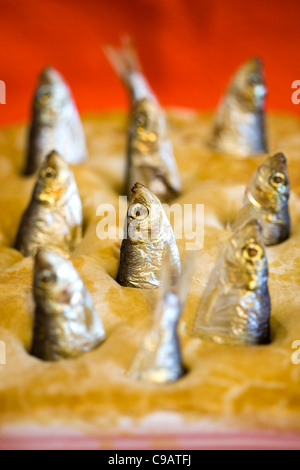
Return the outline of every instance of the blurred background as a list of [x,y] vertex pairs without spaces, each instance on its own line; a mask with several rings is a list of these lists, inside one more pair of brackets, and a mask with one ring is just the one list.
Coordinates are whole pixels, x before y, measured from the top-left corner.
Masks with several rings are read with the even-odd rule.
[[300,114],[300,106],[292,105],[292,82],[300,78],[299,46],[300,42],[300,0],[251,0],[247,2],[240,0],[37,0],[0,0],[0,80],[5,81],[7,88],[7,105],[0,105],[0,125],[28,120],[30,113],[30,102],[38,73],[46,64],[52,64],[63,74],[71,86],[80,111],[86,112],[125,107],[127,103],[126,94],[102,52],[101,46],[107,42],[118,43],[120,36],[130,33],[136,41],[145,73],[162,104],[166,106],[181,106],[206,110],[215,108],[231,75],[242,62],[251,56],[258,55],[264,59],[269,93],[268,108]]

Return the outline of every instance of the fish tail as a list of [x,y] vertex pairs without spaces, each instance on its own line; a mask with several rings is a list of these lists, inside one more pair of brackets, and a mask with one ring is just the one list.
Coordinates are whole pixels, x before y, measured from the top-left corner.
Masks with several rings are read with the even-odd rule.
[[132,38],[127,36],[122,39],[121,47],[114,47],[111,45],[107,45],[103,47],[104,52],[116,73],[125,84],[129,90],[133,104],[135,104],[141,100],[147,98],[156,101],[155,96],[142,72],[142,68],[138,57],[137,50]]
[[110,44],[103,46],[104,52],[112,66],[115,71],[120,78],[127,83],[129,74],[137,72],[141,72],[141,67],[140,62],[138,56],[136,47],[133,41],[129,36],[125,36],[122,40],[121,47],[115,47]]

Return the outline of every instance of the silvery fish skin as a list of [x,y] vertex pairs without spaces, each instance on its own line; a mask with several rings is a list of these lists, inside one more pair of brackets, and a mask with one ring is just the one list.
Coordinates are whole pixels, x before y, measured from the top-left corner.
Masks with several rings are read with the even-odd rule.
[[115,70],[125,83],[130,93],[132,106],[128,137],[127,162],[127,171],[125,192],[129,197],[132,186],[138,180],[152,191],[162,201],[169,201],[181,193],[181,183],[171,141],[168,139],[165,115],[147,81],[141,72],[137,56],[131,44],[125,43],[122,49],[107,48],[106,53]]
[[166,123],[164,115],[159,105],[152,101],[145,98],[135,105],[132,111],[131,123],[129,128],[128,151],[128,159],[126,185],[126,193],[129,194],[131,187],[137,180],[150,189],[161,201],[166,202],[171,200],[180,194],[181,186],[179,174],[173,153],[172,145],[166,134]]
[[244,200],[244,204],[251,204],[263,228],[263,236],[266,246],[278,244],[284,241],[289,237],[290,231],[290,219],[288,203],[290,193],[290,189],[286,158],[282,153],[278,153],[273,156],[268,157],[262,165],[256,171],[247,187]]
[[267,90],[264,79],[262,61],[257,58],[253,58],[242,66],[238,71],[229,87],[222,101],[216,116],[213,132],[210,144],[216,151],[222,152],[240,157],[246,157],[257,154],[267,153],[267,144],[265,124],[265,101]]
[[36,308],[33,341],[31,352],[34,356],[46,361],[55,361],[77,357],[83,353],[91,350],[98,346],[105,338],[105,332],[101,321],[95,308],[92,298],[72,263],[56,253],[40,248],[35,258],[34,287],[34,299],[36,303]]
[[71,164],[78,164],[84,161],[87,156],[87,151],[84,133],[79,115],[69,87],[60,74],[53,67],[47,67],[42,71],[34,98],[33,107],[33,116],[29,136],[26,168],[25,175],[31,175],[39,170],[49,152],[55,149]]
[[150,289],[159,287],[161,267],[165,251],[168,247],[170,254],[170,261],[174,274],[174,279],[179,275],[181,267],[180,262],[180,258],[173,231],[162,206],[158,198],[140,183],[136,183],[132,188],[130,205],[128,211],[125,223],[125,236],[121,248],[120,264],[118,273],[117,280],[122,286],[137,288]]
[[213,271],[203,296],[194,326],[194,335],[220,343],[239,345],[264,344],[269,342],[270,336],[270,316],[271,306],[268,285],[268,265],[263,240],[261,227],[256,219],[252,219],[238,227],[227,242],[221,254]]
[[34,256],[39,247],[45,247],[67,256],[74,250],[82,238],[82,224],[83,220],[82,211],[82,206],[75,179],[71,170],[65,160],[54,151],[49,154],[40,172],[36,183],[31,201],[23,216],[20,226],[15,247],[25,256]]
[[139,380],[156,384],[163,384],[177,380],[184,374],[185,370],[183,364],[180,343],[178,335],[178,324],[185,304],[193,266],[191,260],[187,261],[183,268],[180,276],[177,280],[175,286],[173,285],[172,272],[172,267],[169,262],[168,252],[163,263],[162,270],[161,283],[159,299],[154,316],[153,324],[150,330],[146,335],[142,344],[135,358],[129,374],[133,378]]

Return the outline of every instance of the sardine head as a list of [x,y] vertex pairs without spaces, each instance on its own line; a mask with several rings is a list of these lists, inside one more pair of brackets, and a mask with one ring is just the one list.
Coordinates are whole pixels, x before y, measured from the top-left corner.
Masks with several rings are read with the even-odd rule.
[[160,202],[156,196],[144,186],[140,183],[136,183],[131,190],[131,200],[127,215],[127,230],[128,238],[134,243],[146,243],[149,241],[158,241],[164,233],[165,225],[165,215]]
[[46,203],[52,205],[58,203],[60,200],[63,204],[66,195],[73,181],[73,176],[67,163],[56,151],[52,151],[48,156],[40,172],[36,186],[34,196],[38,202]]
[[268,267],[266,254],[263,239],[261,226],[255,218],[247,222],[234,232],[226,248],[226,260],[227,264],[226,268],[227,274],[231,282],[237,286],[243,286],[250,290],[254,290],[258,288],[265,279],[268,274]]
[[264,108],[267,90],[264,78],[262,61],[258,58],[253,58],[244,64],[237,72],[231,85],[230,90],[231,95],[235,97],[245,111],[252,112]]
[[46,67],[42,72],[40,76],[34,100],[34,110],[41,124],[50,125],[54,125],[57,119],[61,114],[63,109],[71,98],[71,93],[68,86],[58,71],[51,67]]
[[131,140],[131,150],[144,154],[150,154],[157,151],[160,140],[165,137],[166,131],[166,122],[162,111],[159,105],[154,101],[145,98],[137,103],[133,110],[130,130]]
[[76,292],[80,292],[80,288],[82,283],[72,263],[56,253],[42,248],[40,248],[35,257],[34,284],[34,297],[37,304],[45,310],[52,310],[59,305],[70,304]]
[[258,169],[256,186],[268,196],[268,194],[270,198],[275,197],[278,201],[282,200],[286,201],[289,196],[290,190],[286,158],[283,153],[278,153],[273,156],[268,157],[262,165]]

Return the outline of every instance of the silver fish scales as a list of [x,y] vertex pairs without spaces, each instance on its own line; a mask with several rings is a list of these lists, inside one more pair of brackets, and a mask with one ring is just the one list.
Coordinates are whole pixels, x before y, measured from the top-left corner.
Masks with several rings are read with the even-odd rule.
[[92,298],[72,263],[56,253],[40,248],[35,258],[34,287],[34,298],[36,305],[34,332],[31,353],[42,360],[51,361],[74,358],[97,347],[105,338],[105,332],[100,318],[95,308]]
[[257,154],[267,153],[267,143],[265,117],[265,99],[267,92],[263,74],[262,61],[257,58],[253,58],[244,64],[238,71],[234,77],[220,105],[216,115],[215,122],[211,139],[209,143],[212,148],[219,152],[229,154],[240,157],[246,157]]
[[277,244],[283,242],[289,237],[290,231],[290,217],[288,204],[290,193],[289,179],[286,159],[283,153],[279,153],[268,157],[259,167],[254,174],[246,190],[244,201],[245,205],[250,204],[257,217],[262,225],[264,242],[267,246]]
[[82,206],[75,179],[71,170],[63,158],[53,151],[48,156],[41,169],[36,183],[31,201],[23,216],[18,233],[15,247],[25,256],[34,256],[40,246],[51,249],[67,256],[74,250],[82,238],[82,225],[83,221],[82,210]]
[[49,152],[55,149],[71,164],[78,164],[84,161],[87,156],[87,151],[84,133],[79,115],[72,95],[69,87],[60,74],[52,67],[47,67],[41,73],[35,94],[33,105],[33,113],[28,142],[28,147],[25,174],[30,175],[39,170]]
[[270,336],[270,316],[271,306],[268,285],[268,265],[263,240],[261,226],[255,218],[240,217],[240,222],[236,221],[235,230],[222,251],[210,278],[204,293],[194,325],[194,335],[220,343],[239,345],[262,344],[269,342]]
[[107,47],[106,52],[109,59],[117,73],[125,83],[130,93],[132,106],[128,137],[127,162],[127,170],[125,192],[129,196],[133,184],[138,181],[146,186],[161,200],[166,202],[177,196],[181,190],[181,183],[176,161],[174,157],[172,144],[167,135],[167,126],[164,113],[141,70],[136,53],[131,43],[126,41],[121,49]]
[[143,381],[156,384],[162,384],[178,380],[185,372],[182,357],[180,342],[178,335],[178,325],[185,303],[194,264],[190,257],[184,265],[180,275],[174,283],[172,266],[169,260],[169,254],[167,249],[162,268],[161,277],[161,285],[159,295],[159,299],[154,316],[153,325],[145,337],[132,365],[129,374],[132,378]]
[[158,198],[140,183],[136,183],[132,188],[131,199],[125,223],[125,232],[126,236],[122,243],[121,250],[120,263],[117,280],[122,285],[128,287],[151,289],[159,287],[161,267],[165,251],[169,247],[170,259],[174,274],[174,279],[180,273],[180,258],[173,231],[162,206]]

